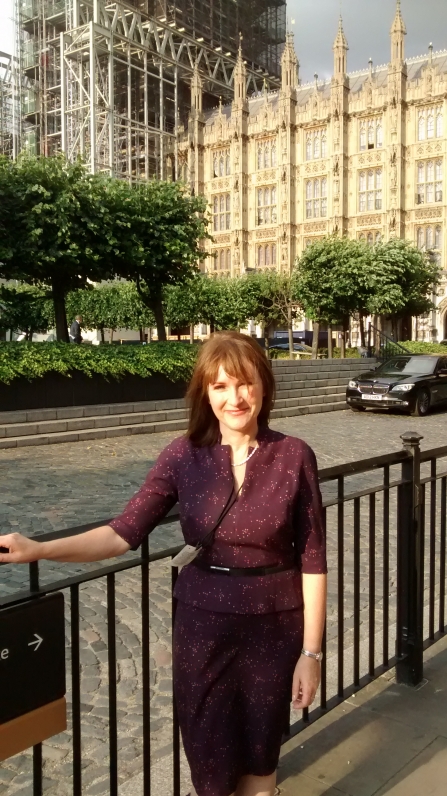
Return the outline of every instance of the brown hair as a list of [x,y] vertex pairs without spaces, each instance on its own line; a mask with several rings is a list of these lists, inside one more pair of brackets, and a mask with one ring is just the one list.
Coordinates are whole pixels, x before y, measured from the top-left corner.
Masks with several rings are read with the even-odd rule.
[[267,426],[275,395],[275,382],[269,362],[259,344],[248,336],[237,332],[223,332],[215,334],[202,345],[186,397],[189,407],[189,422],[187,436],[194,445],[201,447],[216,444],[219,437],[219,423],[210,405],[208,395],[208,385],[216,380],[220,365],[231,378],[240,378],[248,382],[253,378],[253,371],[257,371],[262,382],[264,390],[264,396],[261,410],[258,416],[258,426]]

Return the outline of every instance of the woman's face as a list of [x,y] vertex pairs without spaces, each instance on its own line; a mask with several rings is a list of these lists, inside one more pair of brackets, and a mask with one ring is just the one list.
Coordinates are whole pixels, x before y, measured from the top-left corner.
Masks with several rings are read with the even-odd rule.
[[211,407],[221,426],[229,430],[244,433],[253,432],[257,426],[257,418],[262,408],[263,396],[263,385],[258,373],[255,369],[250,383],[228,375],[220,365],[215,382],[208,384],[208,394]]

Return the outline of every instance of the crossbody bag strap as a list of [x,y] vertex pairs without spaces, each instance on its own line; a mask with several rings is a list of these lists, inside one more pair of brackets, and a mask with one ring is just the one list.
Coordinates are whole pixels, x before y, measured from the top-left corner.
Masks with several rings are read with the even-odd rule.
[[211,547],[214,542],[215,535],[218,528],[236,502],[242,488],[242,484],[235,493],[234,485],[230,495],[221,513],[214,526],[196,546],[197,549],[207,548]]

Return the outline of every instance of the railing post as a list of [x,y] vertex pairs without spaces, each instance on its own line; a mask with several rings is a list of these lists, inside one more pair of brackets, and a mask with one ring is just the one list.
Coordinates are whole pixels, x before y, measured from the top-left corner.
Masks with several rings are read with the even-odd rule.
[[415,686],[423,679],[423,609],[424,587],[424,541],[422,528],[420,470],[420,442],[424,437],[413,431],[401,435],[404,449],[409,455],[402,465],[402,484],[399,488],[398,499],[397,578],[397,630],[396,653],[397,658],[396,673],[397,682]]

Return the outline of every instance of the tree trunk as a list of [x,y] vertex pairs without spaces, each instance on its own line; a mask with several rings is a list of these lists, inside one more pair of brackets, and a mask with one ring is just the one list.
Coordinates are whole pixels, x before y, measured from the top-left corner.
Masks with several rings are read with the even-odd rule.
[[359,319],[360,339],[361,345],[362,347],[366,347],[365,331],[364,318],[363,314],[359,312]]
[[328,333],[328,359],[332,359],[333,357],[333,351],[332,330],[332,326],[328,325],[327,329]]
[[101,326],[100,328],[101,340],[102,343],[105,343],[105,332],[104,327]]
[[318,359],[319,335],[320,326],[319,322],[314,321],[313,324],[312,352],[312,359]]
[[214,319],[211,319],[210,322],[210,335],[214,334],[215,330],[215,324]]
[[195,330],[194,324],[191,324],[190,327],[190,344],[194,344],[194,328]]
[[293,354],[294,348],[293,329],[292,314],[292,310],[290,306],[288,309],[288,326],[289,348],[289,358],[292,359],[294,358]]
[[112,344],[113,342],[114,330],[112,329],[110,329],[110,338],[109,343]]
[[167,340],[163,309],[161,297],[160,297],[152,302],[152,309],[156,322],[158,341],[165,341]]
[[343,359],[346,357],[346,332],[343,330],[341,334],[340,345],[340,358]]
[[270,327],[268,324],[264,324],[264,336],[265,352],[267,359],[270,359],[269,348],[269,333]]
[[65,302],[65,293],[63,287],[59,284],[57,280],[53,278],[51,283],[53,300],[55,315],[56,333],[57,341],[69,343],[68,325],[67,322]]
[[143,343],[144,341],[144,331],[142,327],[140,327],[139,330],[139,337],[140,343]]
[[152,327],[148,327],[148,343],[151,343],[152,341]]

